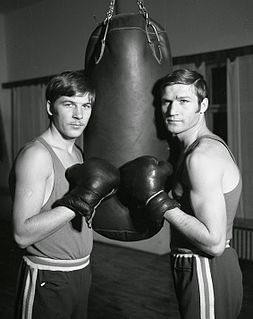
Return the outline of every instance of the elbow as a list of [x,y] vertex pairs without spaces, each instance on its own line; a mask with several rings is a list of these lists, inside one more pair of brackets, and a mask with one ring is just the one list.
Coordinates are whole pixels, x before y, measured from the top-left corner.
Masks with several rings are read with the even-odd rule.
[[209,253],[208,251],[209,255],[210,255],[214,257],[216,257],[220,256],[224,253],[225,247],[226,246],[220,245],[215,245],[217,246],[213,246],[209,248]]
[[22,236],[18,235],[20,234],[14,233],[14,240],[18,247],[22,249],[24,249],[28,247],[29,245],[29,244],[27,240],[24,236]]
[[214,257],[217,257],[222,255],[223,254],[226,247],[226,243],[224,239],[224,241],[222,240],[218,240],[220,241],[214,241],[208,248],[208,254]]

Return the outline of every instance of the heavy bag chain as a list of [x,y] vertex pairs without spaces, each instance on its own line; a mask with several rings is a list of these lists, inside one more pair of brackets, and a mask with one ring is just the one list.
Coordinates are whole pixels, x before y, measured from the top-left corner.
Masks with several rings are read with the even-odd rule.
[[[147,11],[144,5],[144,4],[143,0],[137,0],[137,4],[139,8],[139,12],[144,16],[146,23],[145,27],[146,31],[146,35],[153,54],[160,65],[162,59],[161,43],[160,38],[158,32],[154,24],[150,21],[148,12]],[[152,28],[151,32],[154,31],[158,43],[157,46],[159,54],[159,57],[157,56],[155,48],[155,44],[151,41],[149,30],[151,28]]]
[[[149,15],[144,5],[144,4],[143,0],[136,0],[139,9],[139,13],[144,17],[145,21],[145,29],[148,42],[151,48],[153,54],[159,64],[161,64],[162,58],[161,43],[160,39],[159,34],[156,27],[150,20]],[[99,56],[96,60],[95,62],[97,65],[100,61],[103,55],[105,48],[105,43],[109,27],[110,20],[112,19],[114,12],[115,4],[116,0],[111,0],[108,11],[107,10],[105,21],[104,19],[103,23],[105,26],[104,30],[104,34],[101,40],[101,48]],[[159,54],[159,56],[157,56],[155,45],[152,41],[150,36],[150,32],[149,31],[151,27],[151,32],[153,31],[156,37],[157,41],[157,47]]]

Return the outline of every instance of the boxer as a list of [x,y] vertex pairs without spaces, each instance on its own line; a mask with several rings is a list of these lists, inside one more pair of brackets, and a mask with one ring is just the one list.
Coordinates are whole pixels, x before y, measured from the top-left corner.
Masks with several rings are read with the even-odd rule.
[[238,317],[242,303],[242,276],[236,252],[230,245],[234,220],[240,197],[242,185],[241,175],[232,153],[224,141],[208,129],[205,118],[205,113],[208,108],[207,86],[205,81],[199,73],[186,69],[179,69],[169,74],[160,81],[161,109],[165,124],[173,139],[176,140],[181,151],[178,160],[175,164],[175,172],[171,182],[172,188],[169,194],[165,191],[165,181],[169,172],[163,168],[167,165],[151,157],[140,157],[124,165],[121,169],[121,182],[124,186],[139,202],[144,208],[148,218],[159,224],[165,221],[169,222],[171,227],[171,264],[174,283],[181,319],[222,319],[226,318],[233,319]]
[[79,71],[75,72],[67,71],[53,77],[48,84],[46,91],[46,98],[47,110],[50,122],[48,129],[23,147],[18,154],[10,174],[10,188],[13,198],[13,224],[15,242],[25,251],[20,269],[15,307],[15,318],[37,319],[62,318],[82,319],[87,318],[87,310],[88,296],[91,280],[90,265],[89,265],[93,242],[92,230],[88,221],[101,201],[116,190],[119,183],[119,174],[117,169],[103,159],[91,158],[84,161],[81,149],[75,144],[76,138],[82,134],[90,118],[95,97],[95,92],[85,72]]

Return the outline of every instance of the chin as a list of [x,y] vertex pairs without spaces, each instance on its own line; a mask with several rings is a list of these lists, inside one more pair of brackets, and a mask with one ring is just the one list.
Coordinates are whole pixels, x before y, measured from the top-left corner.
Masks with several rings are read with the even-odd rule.
[[172,134],[176,134],[180,133],[180,129],[179,131],[175,126],[169,125],[167,125],[167,130]]
[[75,133],[75,134],[72,133],[71,135],[70,133],[65,135],[65,138],[70,140],[75,139],[81,136],[83,132],[82,130],[81,132],[76,133],[78,132]]
[[84,127],[80,127],[80,128],[72,130],[71,131],[70,133],[69,131],[69,135],[74,137],[78,137],[83,133],[84,129]]
[[74,136],[74,133],[71,137],[70,135],[70,138],[75,139],[81,136],[82,135],[82,131],[80,134],[75,134]]

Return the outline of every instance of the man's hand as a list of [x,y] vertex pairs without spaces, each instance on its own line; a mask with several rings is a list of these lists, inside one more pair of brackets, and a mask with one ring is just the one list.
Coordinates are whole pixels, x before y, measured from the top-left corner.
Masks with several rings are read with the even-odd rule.
[[96,208],[104,199],[115,193],[119,185],[120,178],[118,169],[108,162],[99,158],[90,158],[82,164],[77,164],[69,168],[66,173],[67,178],[70,183],[70,191],[61,198],[55,202],[54,207],[59,206],[64,206],[69,208],[78,214],[80,214],[88,220],[90,219]]
[[121,187],[126,190],[129,194],[137,200],[141,206],[145,206],[145,208],[148,213],[151,220],[160,225],[163,221],[163,216],[166,211],[181,206],[173,199],[171,199],[165,191],[165,186],[167,179],[172,175],[172,167],[168,162],[162,161],[158,161],[155,157],[149,156],[143,156],[137,158],[134,160],[127,163],[120,168]]

